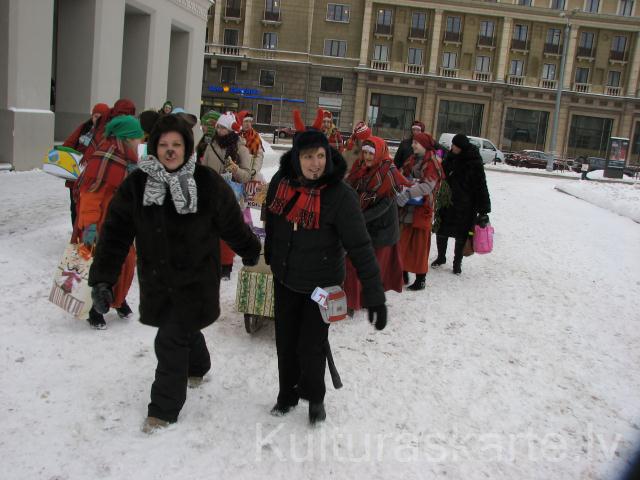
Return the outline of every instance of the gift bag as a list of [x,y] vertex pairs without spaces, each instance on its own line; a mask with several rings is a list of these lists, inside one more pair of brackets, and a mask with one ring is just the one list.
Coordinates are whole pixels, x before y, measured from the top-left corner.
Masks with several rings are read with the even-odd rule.
[[236,309],[241,313],[256,315],[274,318],[274,294],[273,277],[269,267],[261,261],[259,264],[253,267],[243,267],[238,274],[238,281],[236,293]]
[[78,318],[85,318],[92,306],[91,289],[88,284],[89,270],[93,260],[92,251],[82,244],[68,244],[54,275],[53,285],[48,298],[51,302]]
[[494,228],[489,224],[484,227],[480,227],[479,225],[475,225],[473,239],[473,247],[475,252],[479,254],[484,254],[491,253],[493,249],[493,242]]

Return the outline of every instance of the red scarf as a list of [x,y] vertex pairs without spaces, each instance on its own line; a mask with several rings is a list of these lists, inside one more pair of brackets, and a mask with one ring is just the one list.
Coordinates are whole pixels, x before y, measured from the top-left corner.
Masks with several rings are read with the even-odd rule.
[[241,135],[245,140],[247,148],[253,156],[259,153],[260,149],[262,149],[262,143],[259,134],[252,128],[246,131],[244,129],[241,133]]
[[286,216],[287,220],[295,224],[300,224],[303,228],[310,229],[316,229],[320,228],[321,190],[327,186],[323,185],[317,188],[312,188],[301,186],[292,186],[288,179],[281,179],[278,185],[275,197],[268,209],[276,215],[282,215],[286,206],[290,203],[294,196],[298,193],[300,193],[292,208]]
[[347,178],[347,182],[355,189],[359,196],[361,209],[365,210],[381,198],[394,197],[401,191],[403,186],[410,186],[411,184],[398,170],[395,166],[392,159],[389,154],[386,142],[382,139],[378,137],[369,137],[368,141],[375,143],[376,152],[374,156],[374,164],[371,168],[367,167],[362,158],[362,152],[359,160],[355,162]]

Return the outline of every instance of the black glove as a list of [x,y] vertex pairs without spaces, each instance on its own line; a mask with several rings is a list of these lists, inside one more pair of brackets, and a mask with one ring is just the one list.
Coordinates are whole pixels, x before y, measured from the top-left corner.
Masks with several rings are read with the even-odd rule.
[[477,224],[482,228],[486,227],[490,222],[489,220],[489,216],[486,214],[481,214],[483,215],[478,215],[478,217],[476,221]]
[[259,261],[259,256],[255,256],[257,257],[252,257],[242,258],[242,262],[244,266],[248,266],[251,267],[257,265]]
[[382,330],[385,328],[387,321],[387,308],[385,304],[380,305],[372,307],[368,307],[368,316],[370,323],[374,325],[377,330]]
[[111,304],[113,301],[113,295],[111,287],[109,284],[102,282],[103,283],[98,283],[92,287],[92,291],[91,295],[93,303],[93,307],[97,312],[101,314],[105,314],[109,311]]

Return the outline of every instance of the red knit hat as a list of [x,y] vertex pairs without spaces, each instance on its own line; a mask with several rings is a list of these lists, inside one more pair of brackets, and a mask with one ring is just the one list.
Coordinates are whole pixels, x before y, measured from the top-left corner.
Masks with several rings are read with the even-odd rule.
[[355,126],[353,130],[353,136],[354,138],[362,141],[365,140],[371,136],[371,130],[369,126],[363,121],[359,121]]
[[429,134],[420,132],[413,135],[413,140],[420,144],[422,146],[427,150],[429,150],[433,149],[435,144],[434,143],[432,136]]
[[100,115],[105,117],[109,114],[110,110],[110,108],[107,104],[103,103],[98,103],[93,107],[92,111],[92,115],[96,114],[100,114]]
[[134,116],[136,109],[135,104],[131,100],[127,99],[120,99],[116,101],[111,111],[111,118],[121,115],[130,115]]
[[329,110],[324,110],[323,113],[323,118],[328,118],[329,120],[333,120],[333,117],[332,112],[328,111]]

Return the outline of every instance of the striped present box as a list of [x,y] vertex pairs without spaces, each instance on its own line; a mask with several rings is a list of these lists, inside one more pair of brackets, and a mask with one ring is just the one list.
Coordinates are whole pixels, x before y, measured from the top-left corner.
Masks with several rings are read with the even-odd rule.
[[236,307],[238,311],[242,313],[274,318],[274,296],[273,277],[270,271],[251,269],[244,267],[239,271],[236,298]]

